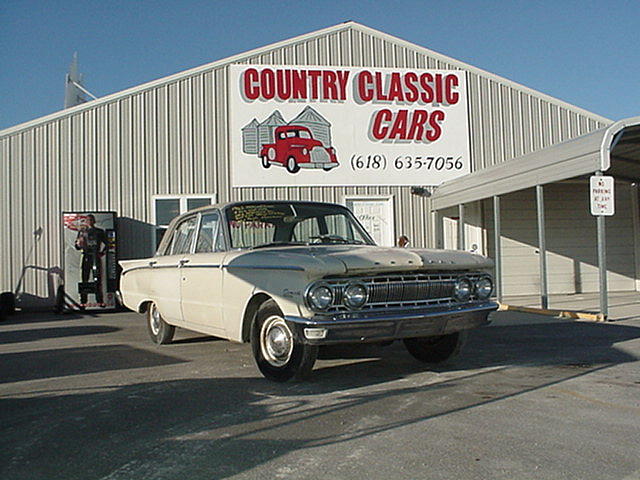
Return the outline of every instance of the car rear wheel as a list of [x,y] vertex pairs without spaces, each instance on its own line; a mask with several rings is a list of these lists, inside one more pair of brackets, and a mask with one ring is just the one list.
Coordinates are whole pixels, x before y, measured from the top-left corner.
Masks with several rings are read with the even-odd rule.
[[408,338],[403,340],[408,352],[415,358],[426,363],[437,363],[444,362],[455,357],[460,351],[466,340],[467,332],[463,331],[440,336],[428,337]]
[[288,172],[293,173],[297,173],[300,169],[300,168],[295,158],[296,157],[290,156],[287,160],[287,162],[286,167]]
[[292,330],[284,319],[280,310],[275,302],[270,300],[264,303],[257,312],[251,331],[251,341],[254,358],[260,371],[267,379],[278,382],[284,382],[292,379],[299,380],[306,378],[310,373],[317,357],[318,347],[304,344],[297,340]]
[[151,340],[157,345],[170,343],[173,338],[176,328],[166,323],[162,317],[155,303],[152,303],[147,310],[147,327]]
[[263,155],[262,158],[262,165],[265,169],[270,167],[271,165],[267,156],[265,155]]

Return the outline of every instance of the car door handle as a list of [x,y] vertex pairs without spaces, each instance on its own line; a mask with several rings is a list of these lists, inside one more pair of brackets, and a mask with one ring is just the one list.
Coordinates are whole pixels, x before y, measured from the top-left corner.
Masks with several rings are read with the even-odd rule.
[[179,260],[179,265],[182,266],[190,261],[189,259],[183,259]]

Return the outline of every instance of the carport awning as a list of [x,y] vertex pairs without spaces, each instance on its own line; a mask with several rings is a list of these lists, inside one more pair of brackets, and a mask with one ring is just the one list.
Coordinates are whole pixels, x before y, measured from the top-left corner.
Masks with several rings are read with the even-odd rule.
[[600,171],[626,181],[640,181],[640,116],[619,121],[609,126],[579,137],[470,174],[442,184],[435,191],[432,197],[432,209],[437,210],[505,194],[541,185],[593,174]]

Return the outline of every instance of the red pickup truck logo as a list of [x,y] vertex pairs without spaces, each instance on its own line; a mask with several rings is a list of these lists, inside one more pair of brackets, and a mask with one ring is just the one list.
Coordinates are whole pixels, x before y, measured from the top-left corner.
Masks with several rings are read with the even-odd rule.
[[339,164],[333,147],[324,147],[321,142],[313,138],[311,131],[307,127],[295,125],[277,126],[274,135],[275,139],[274,143],[264,144],[259,153],[264,168],[268,168],[273,164],[283,166],[292,174],[296,173],[302,168],[314,168],[328,171],[338,166]]

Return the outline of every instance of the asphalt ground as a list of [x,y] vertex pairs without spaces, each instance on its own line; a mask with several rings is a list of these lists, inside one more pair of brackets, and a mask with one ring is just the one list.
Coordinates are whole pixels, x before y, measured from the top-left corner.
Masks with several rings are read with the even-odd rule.
[[91,315],[16,314],[0,323],[0,479],[300,479],[304,478],[361,479],[640,479],[640,317],[607,324],[556,320],[511,312],[493,314],[494,324],[474,331],[460,357],[443,366],[427,368],[410,357],[400,341],[384,348],[377,346],[331,348],[323,351],[309,382],[277,385],[262,378],[253,363],[250,347],[180,330],[174,344],[158,347],[149,342],[142,315],[127,313]]

